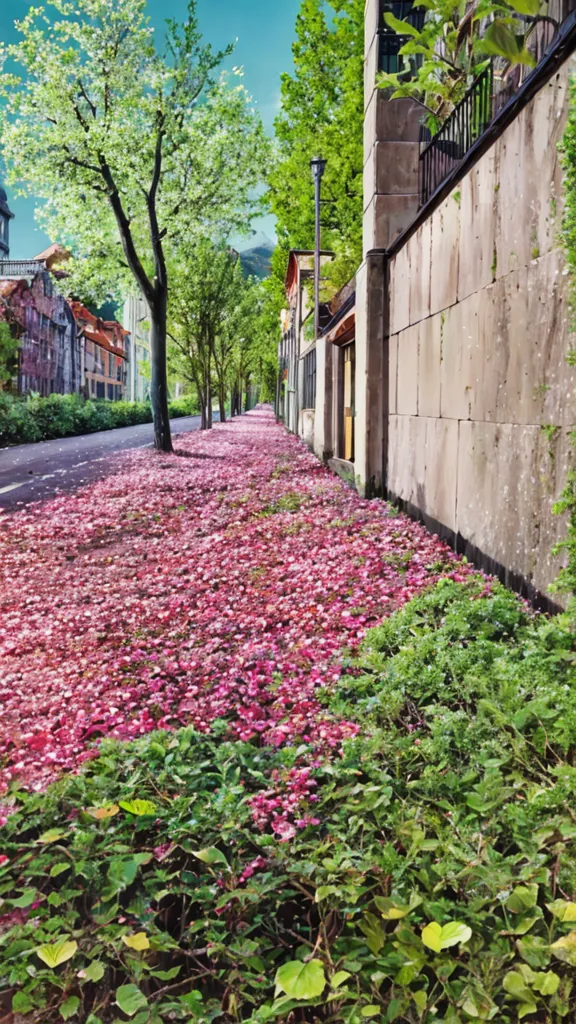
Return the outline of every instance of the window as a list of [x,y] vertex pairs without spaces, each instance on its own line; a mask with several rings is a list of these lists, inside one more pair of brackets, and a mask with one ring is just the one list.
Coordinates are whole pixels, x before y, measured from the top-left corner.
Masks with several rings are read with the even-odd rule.
[[316,400],[316,349],[314,348],[304,356],[304,371],[303,408],[307,409],[311,409],[315,408]]
[[110,401],[114,400],[114,385],[109,383],[107,386],[107,396]]
[[414,7],[412,0],[380,0],[380,19],[378,32],[380,44],[379,51],[379,69],[387,73],[398,73],[407,72],[407,77],[411,76],[422,63],[422,55],[408,57],[400,56],[399,51],[410,39],[410,35],[399,35],[384,22],[384,12],[390,12],[398,19],[407,21],[417,29],[421,31],[423,27],[426,11],[424,7]]
[[108,357],[109,366],[108,375],[108,376],[113,377],[114,377],[115,373],[114,372],[114,356],[110,353]]
[[104,382],[97,381],[96,385],[97,393],[97,398],[101,399],[105,399],[105,386]]

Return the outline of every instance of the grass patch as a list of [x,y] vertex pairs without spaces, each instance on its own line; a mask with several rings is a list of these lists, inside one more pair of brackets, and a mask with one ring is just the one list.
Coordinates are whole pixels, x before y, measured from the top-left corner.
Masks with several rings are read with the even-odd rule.
[[[359,721],[363,733],[312,769],[316,784],[294,807],[302,826],[284,843],[254,825],[250,801],[287,798],[296,768],[315,760],[308,747],[273,749],[227,740],[223,721],[208,738],[185,729],[122,746],[108,743],[80,776],[63,780],[42,795],[17,793],[18,809],[3,827],[0,883],[0,1004],[29,1020],[49,1024],[67,1017],[91,1024],[130,1020],[143,1024],[171,1021],[326,1021],[359,1023],[367,1019],[412,1024],[533,1021],[538,1024],[575,1020],[576,914],[576,705],[575,638],[570,618],[533,618],[521,602],[501,587],[475,578],[462,585],[444,581],[370,632],[361,655],[324,701],[331,714]],[[311,813],[320,824],[304,825]]]

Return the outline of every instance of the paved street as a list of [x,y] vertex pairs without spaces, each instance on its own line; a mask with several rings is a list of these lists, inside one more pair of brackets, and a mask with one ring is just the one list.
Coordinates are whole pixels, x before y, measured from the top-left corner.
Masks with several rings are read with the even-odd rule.
[[[70,491],[109,472],[113,456],[124,450],[152,446],[153,437],[152,424],[142,424],[98,433],[0,449],[0,512],[16,508],[34,501],[51,498],[56,492]],[[176,419],[171,422],[172,430],[175,436],[200,429],[200,416]]]

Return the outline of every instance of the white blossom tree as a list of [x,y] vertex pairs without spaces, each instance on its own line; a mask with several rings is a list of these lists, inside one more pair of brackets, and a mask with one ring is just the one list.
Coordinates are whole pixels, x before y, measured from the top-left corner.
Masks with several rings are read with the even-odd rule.
[[[212,75],[232,48],[216,53],[200,39],[194,0],[190,0],[184,24],[168,21],[164,45],[157,47],[143,0],[49,0],[46,6],[33,8],[17,25],[22,38],[17,44],[1,48],[2,142],[11,180],[24,192],[45,200],[39,216],[49,232],[83,258],[76,272],[94,290],[123,286],[130,277],[136,282],[149,307],[151,326],[151,390],[156,448],[171,451],[166,362],[166,324],[171,260],[180,245],[199,232],[221,236],[246,227],[256,207],[255,190],[263,175],[268,145],[260,121],[242,84],[233,77]],[[20,66],[20,75],[6,70],[8,60]]]

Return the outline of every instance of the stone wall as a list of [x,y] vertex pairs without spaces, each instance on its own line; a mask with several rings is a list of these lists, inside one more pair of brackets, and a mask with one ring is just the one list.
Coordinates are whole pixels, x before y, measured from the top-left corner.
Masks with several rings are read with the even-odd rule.
[[429,216],[390,261],[389,395],[387,492],[458,540],[459,549],[488,557],[487,565],[505,567],[509,582],[524,581],[526,593],[544,593],[559,569],[551,554],[552,545],[563,535],[564,524],[552,515],[552,504],[562,488],[569,458],[568,430],[576,423],[576,371],[565,361],[570,347],[567,273],[559,243],[562,174],[557,147],[567,116],[569,75],[576,67],[572,59],[549,81],[459,183],[456,190]]

